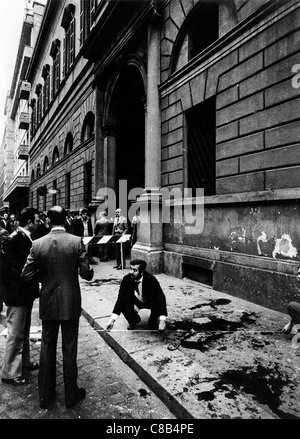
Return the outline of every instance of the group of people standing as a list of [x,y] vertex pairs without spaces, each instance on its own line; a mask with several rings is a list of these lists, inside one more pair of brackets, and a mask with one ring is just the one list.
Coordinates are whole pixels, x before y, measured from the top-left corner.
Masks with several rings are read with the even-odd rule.
[[16,230],[19,224],[14,213],[8,214],[10,213],[6,212],[0,217],[0,229],[5,229],[8,233],[12,233],[15,229]]
[[[42,221],[37,210],[29,207],[22,210],[19,221],[19,227],[3,241],[1,256],[1,291],[3,300],[7,307],[6,314],[7,333],[2,372],[2,383],[12,385],[28,385],[31,371],[39,369],[38,384],[40,408],[47,409],[55,398],[56,376],[56,352],[58,333],[60,326],[62,334],[63,367],[65,391],[65,403],[67,408],[71,408],[85,396],[85,390],[77,386],[77,350],[79,319],[81,312],[81,298],[78,275],[88,280],[93,279],[93,271],[88,262],[84,245],[81,238],[66,232],[64,227],[66,216],[65,208],[56,205],[47,212],[48,233],[38,238],[36,233]],[[42,333],[40,363],[30,362],[30,347],[29,340],[32,308],[35,298],[39,298],[39,316],[42,322]]]
[[[101,211],[98,218],[93,228],[87,209],[84,208],[79,211],[79,215],[73,218],[71,212],[68,213],[66,223],[66,230],[75,235],[83,238],[93,236],[99,238],[110,235],[120,237],[123,235],[131,233],[131,238],[130,243],[132,247],[136,241],[136,231],[139,225],[139,216],[136,214],[130,227],[126,217],[122,215],[121,208],[117,208],[115,214],[115,218],[108,218],[107,211],[105,210]],[[116,243],[113,247],[109,244],[93,245],[94,244],[87,245],[87,252],[90,264],[95,264],[98,262],[94,259],[94,255],[98,257],[100,262],[105,262],[116,257],[116,264],[114,268],[118,269],[126,268],[125,252],[122,252],[120,244]]]
[[[7,332],[2,371],[2,384],[20,386],[30,383],[30,373],[38,369],[38,390],[40,407],[45,410],[54,402],[56,395],[56,357],[58,333],[60,327],[62,338],[63,370],[66,408],[71,408],[86,396],[86,390],[78,386],[77,349],[78,342],[79,320],[81,313],[81,294],[78,275],[89,281],[93,279],[94,271],[90,264],[83,238],[86,232],[85,224],[80,231],[81,237],[67,231],[67,212],[62,206],[53,206],[43,217],[35,208],[27,207],[21,211],[18,228],[10,234],[3,227],[0,232],[1,243],[1,266],[0,289],[3,300],[7,308],[6,313]],[[165,296],[156,278],[146,271],[146,261],[134,260],[130,262],[130,272],[124,276],[120,286],[119,295],[106,329],[111,330],[121,311],[129,323],[128,330],[134,329],[141,320],[138,313],[141,308],[150,308],[149,328],[161,331],[165,330],[167,313]],[[39,317],[42,322],[40,361],[36,363],[30,361],[30,330],[33,302],[39,298]],[[124,226],[124,230],[120,225],[121,211],[117,208],[116,219],[113,223],[112,233],[121,233],[129,230]],[[105,233],[100,226],[105,222],[96,221],[97,233]],[[83,219],[86,212],[81,212]],[[41,224],[44,231],[40,232]]]

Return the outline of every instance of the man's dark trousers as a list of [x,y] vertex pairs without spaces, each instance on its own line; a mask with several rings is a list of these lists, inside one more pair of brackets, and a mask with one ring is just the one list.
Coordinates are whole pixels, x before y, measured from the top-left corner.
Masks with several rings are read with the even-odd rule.
[[65,402],[67,406],[75,401],[78,394],[77,377],[78,377],[77,360],[78,333],[79,327],[79,317],[78,319],[55,321],[57,320],[42,320],[42,335],[40,359],[40,365],[38,378],[39,396],[40,402],[49,405],[55,396],[56,378],[56,354],[57,342],[59,330],[59,326],[61,326],[62,340],[63,366],[63,373],[65,389]]

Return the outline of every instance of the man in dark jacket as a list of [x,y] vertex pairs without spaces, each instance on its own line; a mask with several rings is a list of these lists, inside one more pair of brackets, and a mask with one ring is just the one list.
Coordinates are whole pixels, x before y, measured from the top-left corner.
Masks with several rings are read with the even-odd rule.
[[3,310],[3,301],[5,285],[5,279],[6,275],[5,270],[5,262],[4,255],[5,245],[8,239],[9,235],[8,231],[0,225],[0,312],[4,311]]
[[[88,210],[85,208],[81,208],[83,209],[80,209],[78,218],[75,219],[72,224],[72,233],[77,236],[82,237],[92,237],[93,235],[93,230],[91,220],[88,214]],[[92,245],[88,245],[86,247],[87,249],[87,253],[90,265],[91,264],[95,264],[97,263],[92,254]]]
[[39,222],[38,210],[28,207],[22,210],[18,229],[10,235],[5,248],[5,284],[3,300],[7,307],[7,334],[4,358],[4,362],[2,370],[2,382],[6,384],[21,385],[27,384],[30,381],[26,375],[28,371],[38,369],[38,364],[30,363],[30,351],[29,338],[32,308],[34,299],[38,297],[39,287],[37,281],[25,283],[21,277],[21,273],[32,245],[31,234],[38,226]]
[[78,274],[85,279],[90,281],[93,277],[93,270],[89,265],[82,239],[67,232],[64,227],[66,216],[65,209],[60,206],[54,206],[47,213],[52,227],[50,232],[42,238],[35,240],[22,273],[23,278],[29,282],[37,276],[42,284],[39,302],[40,310],[39,315],[42,322],[42,337],[38,383],[40,407],[46,409],[54,401],[56,382],[56,352],[58,333],[61,326],[63,361],[63,371],[65,390],[65,403],[67,408],[71,408],[78,402],[85,397],[85,389],[77,387],[77,352],[79,321],[81,313],[81,295]]
[[141,319],[138,313],[140,309],[146,308],[152,310],[148,322],[150,329],[157,329],[160,331],[164,331],[166,327],[166,319],[167,315],[166,298],[157,279],[151,274],[146,271],[146,262],[142,260],[137,259],[130,262],[130,273],[124,276],[121,284],[118,297],[109,321],[105,327],[109,332],[112,328],[121,311],[129,324],[127,329],[131,330],[136,328]]
[[7,230],[10,235],[11,232],[11,226],[9,220],[9,214],[4,212],[3,217],[0,222],[1,226]]

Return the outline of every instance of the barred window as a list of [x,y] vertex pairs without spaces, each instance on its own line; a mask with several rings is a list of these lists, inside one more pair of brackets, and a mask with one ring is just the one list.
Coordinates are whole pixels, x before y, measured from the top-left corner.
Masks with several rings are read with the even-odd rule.
[[90,32],[93,26],[93,16],[95,12],[96,2],[96,0],[81,0],[80,3],[80,46],[82,46]]
[[71,188],[71,174],[69,173],[68,172],[65,176],[65,208],[69,209],[70,207]]
[[65,30],[65,34],[63,52],[63,75],[66,76],[74,62],[75,58],[75,7],[73,4],[69,4],[65,9],[61,25]]
[[216,100],[214,96],[205,101],[186,112],[187,130],[187,179],[188,187],[194,191],[198,188],[204,188],[204,196],[215,195],[216,179]]
[[56,145],[53,152],[52,161],[52,165],[53,165],[59,161],[59,152],[57,147]]
[[36,87],[35,92],[37,96],[37,100],[36,117],[36,124],[38,128],[42,118],[42,86],[41,84],[37,84]]
[[50,67],[47,63],[47,65],[45,65],[42,72],[42,76],[44,79],[43,98],[43,113],[45,114],[47,111],[49,106],[50,100]]
[[71,133],[69,132],[66,137],[64,148],[64,156],[65,156],[70,153],[73,149],[73,137]]
[[57,39],[52,42],[52,44],[50,54],[53,60],[52,71],[52,87],[51,94],[52,100],[55,96],[55,95],[59,88],[60,84],[60,69],[61,64],[60,57],[61,59],[60,45],[60,41]]

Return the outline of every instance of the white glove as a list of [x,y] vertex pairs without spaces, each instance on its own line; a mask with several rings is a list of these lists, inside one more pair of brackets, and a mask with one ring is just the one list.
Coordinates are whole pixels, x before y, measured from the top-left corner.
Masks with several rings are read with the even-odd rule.
[[109,318],[111,319],[107,322],[106,326],[106,330],[109,331],[112,329],[116,320],[112,317]]

